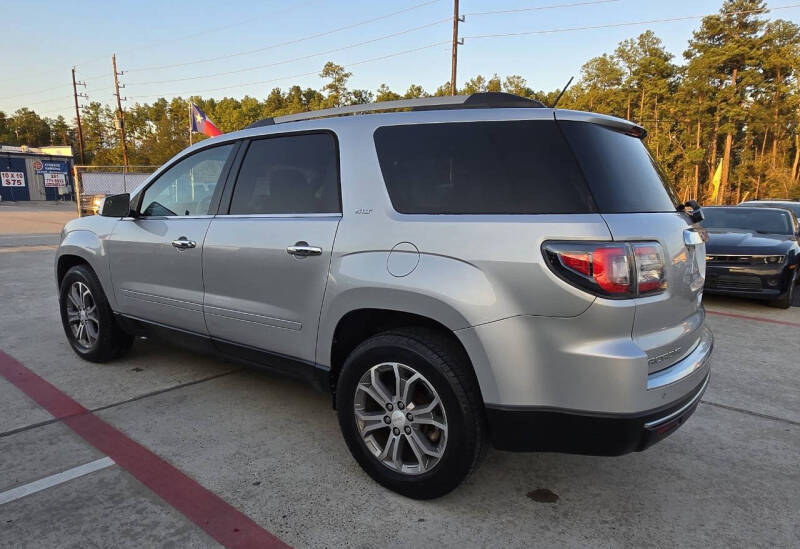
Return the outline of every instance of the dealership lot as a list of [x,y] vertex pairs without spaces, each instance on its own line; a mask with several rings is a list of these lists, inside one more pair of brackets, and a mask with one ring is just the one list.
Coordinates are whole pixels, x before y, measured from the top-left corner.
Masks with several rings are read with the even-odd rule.
[[12,367],[32,372],[89,412],[80,412],[118,430],[109,447],[134,441],[142,446],[140,455],[167,463],[153,466],[153,485],[141,482],[141,466],[111,461],[67,421],[54,420],[45,402],[38,402],[0,375],[0,501],[37,481],[90,464],[97,470],[0,504],[0,547],[90,546],[143,547],[155,546],[202,547],[218,545],[186,507],[164,495],[180,473],[209,492],[209,501],[247,526],[249,520],[293,547],[461,546],[720,546],[796,547],[800,528],[800,306],[785,311],[735,299],[707,298],[708,321],[716,337],[710,388],[688,424],[647,452],[614,458],[490,451],[481,468],[465,485],[441,499],[424,502],[409,500],[383,489],[366,476],[351,457],[341,437],[329,397],[291,380],[140,338],[126,358],[104,366],[83,362],[72,353],[60,326],[52,269],[56,233],[69,211],[54,207],[43,212],[2,204],[0,212],[0,346],[8,372]]

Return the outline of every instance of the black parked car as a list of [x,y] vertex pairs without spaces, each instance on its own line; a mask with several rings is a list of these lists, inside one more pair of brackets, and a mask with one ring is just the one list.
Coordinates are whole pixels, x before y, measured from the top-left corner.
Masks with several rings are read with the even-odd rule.
[[754,200],[742,202],[739,206],[748,207],[779,208],[791,210],[798,219],[800,219],[800,201],[781,199],[769,199],[767,200]]
[[705,285],[706,292],[766,300],[771,305],[785,309],[791,306],[798,277],[798,267],[800,255],[798,219],[787,209],[739,206],[735,207],[706,207],[702,210],[705,218],[701,223],[707,230],[709,238],[706,247],[707,271]]

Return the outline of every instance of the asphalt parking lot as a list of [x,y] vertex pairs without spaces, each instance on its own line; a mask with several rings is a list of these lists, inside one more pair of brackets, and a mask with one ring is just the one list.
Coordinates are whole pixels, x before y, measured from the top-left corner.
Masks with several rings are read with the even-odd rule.
[[[211,547],[223,540],[240,540],[245,547],[283,543],[297,547],[530,547],[628,547],[633,546],[798,547],[800,540],[800,307],[778,310],[747,301],[707,297],[708,322],[717,339],[710,386],[692,419],[668,439],[647,451],[616,458],[490,451],[480,469],[461,488],[438,500],[419,502],[388,492],[366,476],[351,457],[340,434],[329,397],[295,381],[170,347],[158,341],[139,339],[125,358],[104,366],[79,360],[70,349],[60,325],[52,265],[57,234],[69,207],[35,208],[0,205],[0,374],[0,435],[0,547]],[[202,516],[225,516],[227,522],[201,528]],[[54,477],[49,488],[35,482],[66,472],[76,478]],[[194,507],[185,494],[196,494]]]

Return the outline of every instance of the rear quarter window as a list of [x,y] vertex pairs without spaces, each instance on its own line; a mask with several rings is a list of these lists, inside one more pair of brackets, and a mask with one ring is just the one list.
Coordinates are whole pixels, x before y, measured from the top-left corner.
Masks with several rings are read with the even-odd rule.
[[582,169],[600,212],[605,213],[660,212],[675,211],[678,201],[659,166],[640,139],[594,123],[571,121],[559,121],[560,125]]
[[595,212],[596,208],[576,161],[555,121],[548,120],[526,121],[447,123],[389,126],[378,128],[373,136],[386,187],[395,211],[408,214],[546,214]]

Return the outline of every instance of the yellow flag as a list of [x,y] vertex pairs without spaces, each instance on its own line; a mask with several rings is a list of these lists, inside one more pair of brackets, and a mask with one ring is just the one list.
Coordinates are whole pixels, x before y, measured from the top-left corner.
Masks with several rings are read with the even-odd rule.
[[713,177],[711,182],[712,186],[712,192],[709,198],[709,202],[713,203],[716,199],[721,181],[722,171],[722,160],[720,160]]

